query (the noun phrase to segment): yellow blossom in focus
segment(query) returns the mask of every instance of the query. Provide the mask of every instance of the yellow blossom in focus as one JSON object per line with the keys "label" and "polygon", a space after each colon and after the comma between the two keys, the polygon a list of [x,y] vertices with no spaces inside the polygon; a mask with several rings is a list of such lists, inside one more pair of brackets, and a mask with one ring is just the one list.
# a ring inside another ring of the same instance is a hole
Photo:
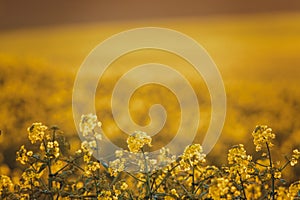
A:
{"label": "yellow blossom in focus", "polygon": [[135,131],[132,135],[128,137],[127,142],[129,150],[133,153],[137,153],[141,151],[141,150],[144,146],[145,145],[151,146],[152,137],[151,139],[151,137],[147,135],[147,133],[140,131]]}
{"label": "yellow blossom in focus", "polygon": [[181,168],[185,170],[189,170],[191,166],[196,166],[197,164],[206,162],[205,158],[206,156],[203,152],[202,146],[199,144],[193,144],[185,148],[184,152],[181,158],[180,163]]}
{"label": "yellow blossom in focus", "polygon": [[47,145],[47,151],[48,155],[53,156],[56,158],[59,157],[60,154],[59,143],[56,141],[52,142],[48,142]]}
{"label": "yellow blossom in focus", "polygon": [[43,123],[33,123],[32,126],[27,129],[29,136],[28,134],[29,139],[31,142],[32,143],[36,143],[38,141],[42,141],[44,138],[45,132],[48,128],[47,126],[43,125],[41,124]]}
{"label": "yellow blossom in focus", "polygon": [[267,144],[270,147],[274,146],[273,145],[271,141],[271,140],[275,138],[275,134],[272,131],[272,129],[265,125],[260,125],[262,126],[256,126],[255,130],[252,132],[254,145],[256,146],[256,151],[260,151],[262,148],[262,146]]}

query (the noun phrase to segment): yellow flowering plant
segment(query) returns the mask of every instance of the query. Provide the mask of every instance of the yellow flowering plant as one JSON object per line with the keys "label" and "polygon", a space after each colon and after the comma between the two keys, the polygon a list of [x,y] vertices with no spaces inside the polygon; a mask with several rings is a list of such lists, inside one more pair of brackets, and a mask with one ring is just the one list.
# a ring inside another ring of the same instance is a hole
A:
{"label": "yellow flowering plant", "polygon": [[[110,200],[117,199],[163,199],[167,200],[184,199],[204,199],[208,200],[215,199],[219,200],[232,199],[295,199],[300,197],[300,181],[288,184],[283,179],[282,171],[289,166],[294,166],[299,162],[300,154],[298,149],[293,150],[292,155],[286,158],[286,162],[282,165],[278,165],[272,158],[271,150],[275,136],[271,128],[264,126],[257,126],[253,132],[253,142],[257,151],[262,151],[263,155],[257,158],[248,154],[244,145],[240,144],[231,147],[228,151],[227,157],[228,163],[220,167],[208,165],[206,161],[207,157],[204,153],[201,144],[192,144],[186,147],[182,155],[176,158],[168,148],[162,148],[156,157],[151,157],[146,147],[151,147],[152,138],[144,132],[138,130],[127,138],[128,151],[120,149],[115,152],[116,159],[108,163],[102,160],[96,160],[92,155],[102,149],[99,142],[102,138],[101,133],[95,129],[102,126],[95,115],[89,114],[83,116],[79,126],[83,137],[82,145],[73,153],[69,151],[70,147],[62,131],[55,127],[48,127],[40,123],[34,123],[28,130],[28,136],[31,146],[22,145],[16,153],[16,159],[23,168],[23,172],[18,182],[14,182],[11,178],[5,175],[0,175],[0,199],[14,199],[18,200],[41,199],[106,199]],[[136,168],[132,168],[131,163],[135,164]],[[130,168],[136,170],[127,170]]]}

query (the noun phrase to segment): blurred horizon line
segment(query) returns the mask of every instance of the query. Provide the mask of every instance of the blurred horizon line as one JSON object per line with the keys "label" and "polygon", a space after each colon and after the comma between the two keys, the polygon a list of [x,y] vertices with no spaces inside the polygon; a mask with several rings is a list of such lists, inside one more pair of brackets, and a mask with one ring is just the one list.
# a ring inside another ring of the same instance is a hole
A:
{"label": "blurred horizon line", "polygon": [[168,0],[161,1],[157,0],[146,1],[136,0],[130,0],[126,1],[120,0],[112,1],[92,0],[84,4],[81,0],[63,1],[54,0],[52,1],[42,2],[37,0],[19,1],[0,0],[0,31],[7,30],[59,25],[77,24],[132,21],[153,20],[177,18],[202,17],[224,15],[232,16],[243,14],[256,14],[285,12],[300,13],[300,0],[291,0],[287,3],[280,0],[267,0],[263,1],[255,0],[251,1],[229,0],[216,0],[212,2],[201,0],[178,1]]}

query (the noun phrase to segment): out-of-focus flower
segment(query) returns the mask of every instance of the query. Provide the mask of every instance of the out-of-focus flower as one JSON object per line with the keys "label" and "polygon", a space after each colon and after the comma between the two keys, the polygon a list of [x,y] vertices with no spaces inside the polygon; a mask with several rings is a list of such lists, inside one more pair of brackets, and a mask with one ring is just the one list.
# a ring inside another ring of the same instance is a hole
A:
{"label": "out-of-focus flower", "polygon": [[85,167],[85,174],[89,176],[93,174],[93,172],[94,172],[99,169],[100,169],[101,166],[99,162],[89,162]]}
{"label": "out-of-focus flower", "polygon": [[189,170],[190,168],[190,167],[198,165],[198,164],[206,162],[205,158],[206,156],[203,152],[202,146],[199,144],[193,144],[187,147],[186,147],[180,161],[180,167],[185,170]]}
{"label": "out-of-focus flower", "polygon": [[220,199],[227,199],[223,197],[226,196],[229,191],[229,180],[223,177],[219,178],[216,178],[212,179],[212,184],[209,188],[209,197],[213,199],[219,200]]}
{"label": "out-of-focus flower", "polygon": [[176,156],[175,155],[171,155],[170,150],[167,148],[164,147],[160,149],[160,153],[157,158],[158,167],[159,166],[165,166],[173,162],[175,162],[176,158]]}
{"label": "out-of-focus flower", "polygon": [[147,133],[140,131],[135,131],[132,135],[128,137],[127,142],[129,150],[133,153],[137,153],[141,151],[141,150],[144,146],[145,145],[151,146],[152,137],[151,139],[151,137],[147,135]]}
{"label": "out-of-focus flower", "polygon": [[126,190],[128,188],[128,184],[124,182],[123,182],[121,186],[120,187],[121,190]]}
{"label": "out-of-focus flower", "polygon": [[27,129],[29,136],[28,134],[29,139],[31,142],[32,143],[36,143],[38,141],[42,141],[44,139],[45,133],[45,132],[48,128],[47,126],[43,125],[41,124],[43,123],[33,123],[32,126],[31,126]]}
{"label": "out-of-focus flower", "polygon": [[100,194],[99,194],[97,199],[100,200],[112,200],[116,198],[113,198],[113,196],[111,192],[112,191],[106,190],[102,190]]}
{"label": "out-of-focus flower", "polygon": [[258,199],[260,198],[262,194],[261,189],[261,185],[257,183],[252,183],[254,184],[247,185],[246,189],[245,187],[246,197],[248,199]]}
{"label": "out-of-focus flower", "polygon": [[293,152],[293,153],[290,163],[291,166],[295,166],[297,164],[300,157],[300,153],[298,149],[294,149]]}
{"label": "out-of-focus flower", "polygon": [[11,180],[8,176],[2,175],[0,175],[0,198],[2,195],[3,191],[7,190],[9,191],[13,186],[13,184]]}
{"label": "out-of-focus flower", "polygon": [[109,162],[109,171],[112,177],[113,176],[117,176],[118,173],[124,171],[125,169],[125,164],[126,160],[123,158],[119,159],[119,158],[113,161]]}
{"label": "out-of-focus flower", "polygon": [[261,147],[267,144],[270,147],[274,146],[273,145],[271,141],[271,140],[275,138],[275,134],[272,131],[272,129],[265,125],[258,125],[260,126],[256,126],[255,130],[252,132],[254,145],[256,146],[256,151],[259,151],[263,148]]}
{"label": "out-of-focus flower", "polygon": [[291,184],[289,188],[289,191],[288,196],[290,199],[294,199],[295,197],[299,197],[300,189],[300,181],[298,181],[296,182]]}
{"label": "out-of-focus flower", "polygon": [[279,188],[275,191],[277,195],[276,196],[276,200],[287,200],[291,198],[288,198],[288,190],[284,187],[277,187]]}

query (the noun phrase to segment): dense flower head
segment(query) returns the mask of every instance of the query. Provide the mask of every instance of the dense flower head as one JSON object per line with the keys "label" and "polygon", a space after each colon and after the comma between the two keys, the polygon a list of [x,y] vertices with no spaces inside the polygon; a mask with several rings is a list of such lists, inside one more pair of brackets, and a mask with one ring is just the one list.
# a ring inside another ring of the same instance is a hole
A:
{"label": "dense flower head", "polygon": [[152,137],[151,139],[151,137],[147,135],[147,133],[140,131],[135,131],[133,134],[128,137],[127,141],[128,147],[131,153],[136,153],[140,152],[145,145],[151,146]]}
{"label": "dense flower head", "polygon": [[32,143],[36,143],[38,141],[42,141],[44,139],[45,133],[45,132],[48,128],[47,126],[43,125],[41,124],[43,123],[34,123],[27,129],[29,136],[28,134],[29,139],[31,142]]}
{"label": "dense flower head", "polygon": [[186,147],[180,161],[180,166],[185,170],[191,169],[190,168],[191,166],[195,166],[200,163],[204,163],[206,161],[205,158],[206,156],[203,152],[202,146],[199,144],[193,144],[187,147]]}
{"label": "dense flower head", "polygon": [[265,125],[258,125],[260,126],[256,126],[255,130],[252,133],[254,139],[253,140],[254,144],[256,147],[256,151],[259,151],[263,148],[261,147],[267,144],[270,147],[274,146],[273,145],[271,141],[271,140],[275,138],[275,134],[272,131],[272,129]]}
{"label": "dense flower head", "polygon": [[250,177],[250,173],[254,170],[253,169],[250,165],[252,158],[251,156],[246,154],[246,150],[245,150],[243,145],[241,144],[233,146],[229,151],[228,156],[228,161],[229,165],[228,172],[230,172],[231,176],[236,178],[236,182],[240,183],[240,177],[238,176],[242,176],[242,178],[248,178]]}
{"label": "dense flower head", "polygon": [[246,154],[246,150],[244,149],[244,145],[242,144],[238,144],[240,145],[237,145],[233,147],[229,150],[228,157],[228,163],[231,164],[236,164],[236,163],[238,164],[244,161],[244,160],[251,161],[252,159],[252,157]]}

